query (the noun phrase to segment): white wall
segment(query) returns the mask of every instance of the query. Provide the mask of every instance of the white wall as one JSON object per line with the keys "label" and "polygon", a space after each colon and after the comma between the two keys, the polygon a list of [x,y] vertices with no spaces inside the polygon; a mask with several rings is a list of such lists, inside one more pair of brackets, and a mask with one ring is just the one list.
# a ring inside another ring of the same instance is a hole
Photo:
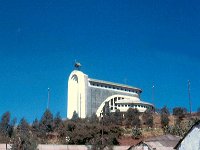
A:
{"label": "white wall", "polygon": [[74,70],[70,75],[68,81],[68,92],[67,109],[67,118],[71,119],[73,115],[73,112],[76,111],[78,113],[79,117],[84,118],[86,117],[86,101],[87,91],[86,93],[87,87],[87,75],[86,75],[80,71],[76,70]]}
{"label": "white wall", "polygon": [[194,127],[192,131],[191,129],[191,131],[184,139],[181,143],[179,147],[176,149],[181,150],[200,150],[200,124],[199,127]]}

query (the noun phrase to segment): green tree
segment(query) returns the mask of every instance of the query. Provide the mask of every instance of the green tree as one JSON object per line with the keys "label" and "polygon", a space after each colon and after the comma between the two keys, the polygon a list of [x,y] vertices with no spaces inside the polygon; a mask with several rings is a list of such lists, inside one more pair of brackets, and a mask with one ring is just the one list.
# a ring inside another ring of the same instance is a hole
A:
{"label": "green tree", "polygon": [[90,123],[95,123],[93,124],[99,123],[99,120],[96,114],[94,112],[88,119]]}
{"label": "green tree", "polygon": [[129,108],[125,114],[125,124],[128,128],[131,124],[132,120],[134,116],[134,110],[131,108]]}
{"label": "green tree", "polygon": [[168,109],[165,105],[161,110],[161,122],[162,128],[163,128],[169,125],[169,114],[170,114]]}
{"label": "green tree", "polygon": [[54,118],[53,122],[54,126],[54,130],[57,131],[58,131],[63,121],[62,121],[59,111]]}
{"label": "green tree", "polygon": [[176,117],[176,124],[179,125],[180,125],[181,122],[185,116],[187,112],[187,109],[182,107],[176,107],[174,108],[173,109],[173,115],[177,116]]}
{"label": "green tree", "polygon": [[132,138],[137,139],[141,138],[142,134],[141,130],[139,128],[135,127],[133,127],[132,132]]}
{"label": "green tree", "polygon": [[39,136],[39,130],[40,132],[39,127],[39,122],[37,118],[33,121],[32,126],[31,128],[33,133],[37,136]]}
{"label": "green tree", "polygon": [[39,124],[40,130],[40,132],[44,133],[42,134],[48,133],[53,131],[53,116],[50,110],[48,108],[44,113],[41,119]]}
{"label": "green tree", "polygon": [[[66,132],[66,136],[69,137],[68,144],[81,144],[86,145],[84,144],[91,145],[101,145],[102,147],[102,143],[103,141],[103,145],[111,145],[116,144],[118,143],[117,139],[121,134],[122,131],[121,130],[119,126],[111,125],[113,124],[106,125],[100,124],[102,123],[97,123],[93,122],[93,123],[86,121],[80,121],[74,122],[70,120],[66,120],[68,121],[65,121]],[[111,144],[108,144],[109,143]]]}
{"label": "green tree", "polygon": [[59,142],[64,144],[66,140],[66,127],[63,120],[61,118],[60,113],[57,113],[54,119],[54,133],[55,131],[58,135]]}
{"label": "green tree", "polygon": [[122,114],[118,108],[113,114],[113,119],[114,117],[113,122],[114,124],[118,125],[122,125],[122,122],[123,118]]}
{"label": "green tree", "polygon": [[141,123],[140,119],[139,118],[140,114],[138,110],[137,109],[129,108],[125,115],[125,123],[128,128],[131,124],[132,127],[140,127]]}
{"label": "green tree", "polygon": [[153,112],[147,109],[143,114],[142,117],[142,119],[145,125],[152,128],[153,126]]}
{"label": "green tree", "polygon": [[78,114],[75,110],[73,113],[73,115],[71,119],[73,121],[77,121],[79,118]]}
{"label": "green tree", "polygon": [[16,133],[12,141],[12,150],[36,150],[37,148],[37,143],[36,139],[33,135],[30,129],[30,127],[26,120],[23,118],[22,118],[18,126],[17,125]]}
{"label": "green tree", "polygon": [[15,118],[11,123],[10,120],[10,116],[11,116],[9,112],[5,112],[2,116],[1,118],[0,127],[0,134],[3,139],[2,138],[2,142],[5,142],[6,144],[6,148],[7,150],[7,145],[13,134],[14,130],[14,126],[16,121]]}

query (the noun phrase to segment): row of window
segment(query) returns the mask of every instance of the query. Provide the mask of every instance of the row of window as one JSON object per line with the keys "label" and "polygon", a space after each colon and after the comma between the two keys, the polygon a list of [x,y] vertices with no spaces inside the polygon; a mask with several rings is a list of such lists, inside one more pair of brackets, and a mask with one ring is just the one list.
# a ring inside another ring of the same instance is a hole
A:
{"label": "row of window", "polygon": [[139,91],[129,89],[120,87],[110,86],[105,85],[96,83],[91,83],[92,86],[94,86],[106,88],[120,90],[130,92],[138,93],[139,95]]}
{"label": "row of window", "polygon": [[[150,109],[151,108],[152,110],[152,107],[148,106],[138,105],[116,105],[119,107],[125,107],[132,108],[130,107],[134,108],[138,108],[138,107]],[[118,107],[114,107],[115,111],[117,108]],[[109,108],[112,110],[113,110],[113,107]]]}
{"label": "row of window", "polygon": [[136,107],[147,108],[151,108],[149,106],[143,105],[132,105],[134,104],[130,105],[126,105],[120,104],[122,105],[116,105],[119,107]]}

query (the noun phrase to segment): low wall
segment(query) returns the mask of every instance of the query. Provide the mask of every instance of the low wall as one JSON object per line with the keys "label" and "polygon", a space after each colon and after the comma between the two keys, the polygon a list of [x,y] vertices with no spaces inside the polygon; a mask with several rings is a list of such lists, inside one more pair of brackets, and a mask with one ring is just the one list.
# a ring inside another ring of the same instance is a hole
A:
{"label": "low wall", "polygon": [[[39,150],[86,150],[90,149],[90,146],[82,145],[55,145],[51,144],[53,145],[47,144],[49,145],[45,144],[39,144],[38,147]],[[114,145],[113,150],[126,150],[131,146],[115,146]],[[6,144],[0,144],[0,150],[6,150]],[[12,149],[11,148],[11,145],[8,145],[8,150]]]}

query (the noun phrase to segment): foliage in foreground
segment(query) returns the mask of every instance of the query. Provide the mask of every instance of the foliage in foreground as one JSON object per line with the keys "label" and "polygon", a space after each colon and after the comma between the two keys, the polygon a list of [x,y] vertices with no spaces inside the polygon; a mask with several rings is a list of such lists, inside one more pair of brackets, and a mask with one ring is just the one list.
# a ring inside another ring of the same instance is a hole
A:
{"label": "foliage in foreground", "polygon": [[[122,137],[123,132],[121,127],[128,127],[131,131],[132,138],[136,139],[141,138],[142,134],[140,129],[141,125],[141,119],[144,126],[152,128],[154,125],[152,112],[148,111],[142,114],[136,109],[131,108],[124,114],[118,110],[114,113],[105,113],[103,117],[99,118],[94,114],[90,117],[84,119],[80,119],[75,111],[72,118],[64,121],[60,116],[58,112],[55,117],[54,117],[50,110],[46,110],[40,120],[35,119],[30,126],[23,117],[17,127],[14,128],[16,120],[11,121],[9,112],[4,113],[1,118],[0,125],[0,142],[3,142],[13,144],[12,149],[20,149],[35,150],[38,143],[43,144],[66,144],[89,145],[93,145],[89,148],[94,149],[102,149],[106,146],[118,145],[119,144],[118,140],[121,135]],[[176,135],[183,136],[195,122],[194,120],[187,122],[182,118],[182,114],[180,110],[176,108],[174,112],[177,117],[181,118],[179,123],[177,123],[173,126],[169,126],[169,111],[166,106],[161,109],[161,123],[164,133],[168,133]]]}
{"label": "foliage in foreground", "polygon": [[115,145],[119,144],[118,139],[122,133],[120,126],[116,125],[111,121],[108,121],[110,116],[105,116],[100,121],[95,114],[90,117],[85,119],[80,119],[74,112],[75,116],[71,119],[63,121],[60,116],[58,112],[54,118],[50,110],[46,110],[40,120],[35,119],[31,125],[27,123],[26,119],[22,118],[16,128],[14,128],[13,122],[10,121],[10,113],[3,114],[1,119],[0,126],[0,142],[6,142],[12,144],[12,149],[15,150],[36,150],[38,143],[43,144],[67,144],[88,145],[92,145],[92,149],[100,148],[110,145]]}

